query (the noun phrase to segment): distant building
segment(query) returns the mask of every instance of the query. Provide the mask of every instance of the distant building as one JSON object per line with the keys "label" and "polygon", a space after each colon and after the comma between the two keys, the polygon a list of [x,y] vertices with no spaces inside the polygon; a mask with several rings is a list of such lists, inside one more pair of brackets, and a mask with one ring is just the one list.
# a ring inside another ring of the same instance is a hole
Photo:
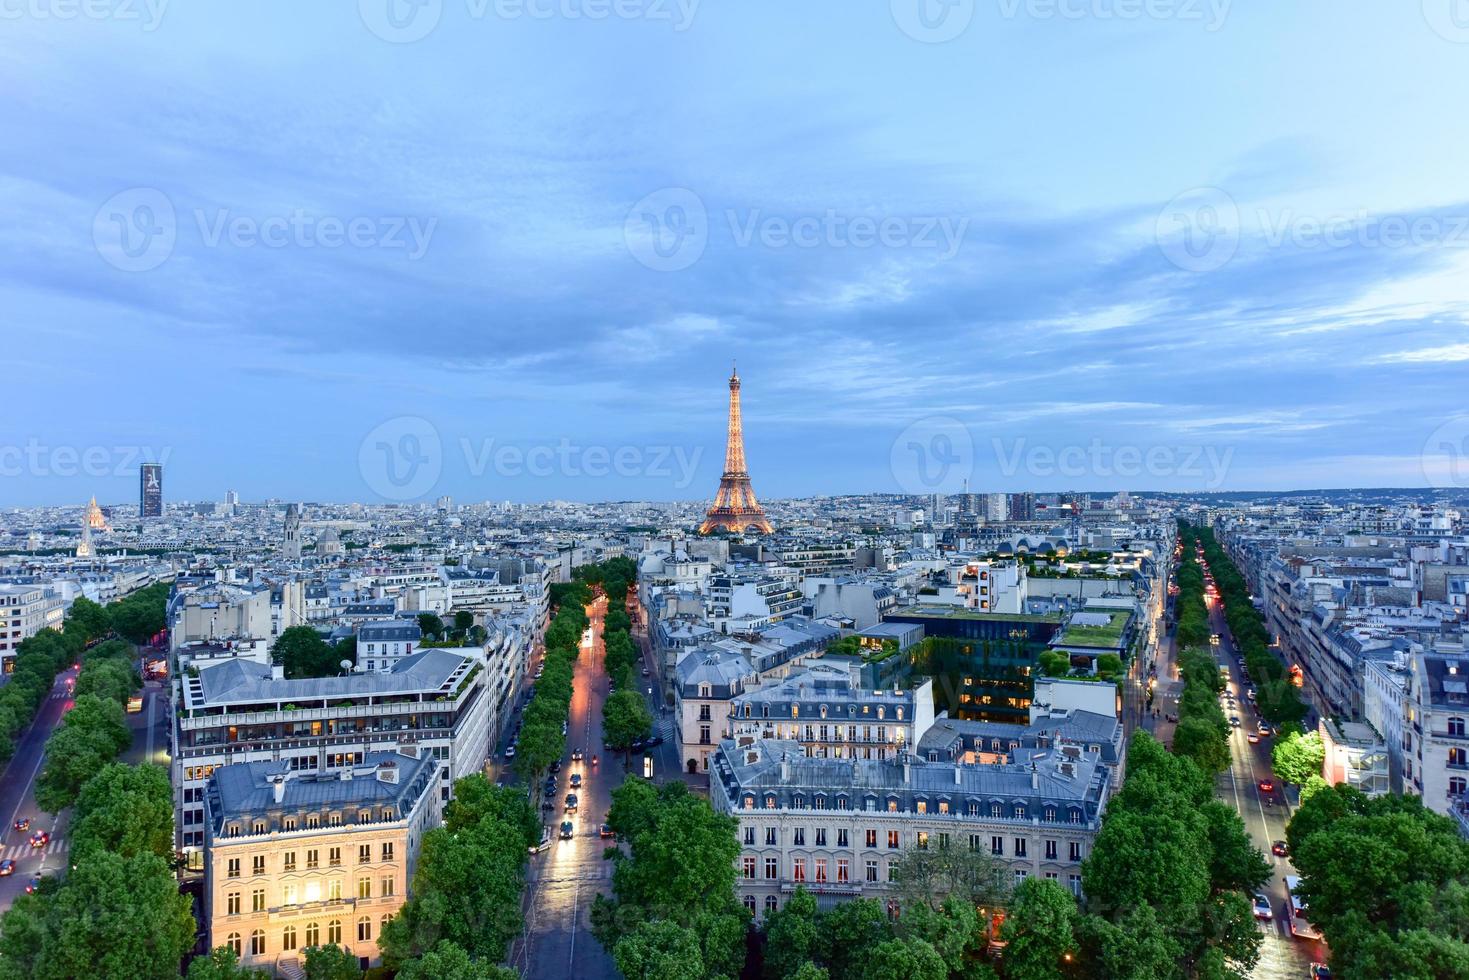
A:
{"label": "distant building", "polygon": [[301,556],[301,519],[299,506],[295,503],[287,504],[283,526],[284,539],[283,548],[286,557],[298,560]]}
{"label": "distant building", "polygon": [[424,833],[440,823],[441,802],[437,787],[437,762],[426,752],[412,749],[365,753],[360,762],[327,776],[294,772],[286,761],[237,763],[217,768],[203,793],[206,883],[204,905],[209,947],[229,946],[243,966],[299,976],[306,948],[329,944],[341,945],[365,967],[380,960],[378,943],[384,927],[405,901]]}
{"label": "distant building", "polygon": [[140,466],[139,475],[139,503],[141,519],[155,518],[163,516],[162,475],[162,464],[146,463]]}
{"label": "distant building", "polygon": [[38,585],[0,585],[0,673],[7,674],[14,672],[14,660],[18,646],[26,639],[45,628],[48,604],[45,588]]}
{"label": "distant building", "polygon": [[393,665],[403,658],[412,655],[422,640],[421,626],[414,620],[388,620],[377,622],[364,623],[358,628],[357,641],[357,663],[360,670],[389,672]]}

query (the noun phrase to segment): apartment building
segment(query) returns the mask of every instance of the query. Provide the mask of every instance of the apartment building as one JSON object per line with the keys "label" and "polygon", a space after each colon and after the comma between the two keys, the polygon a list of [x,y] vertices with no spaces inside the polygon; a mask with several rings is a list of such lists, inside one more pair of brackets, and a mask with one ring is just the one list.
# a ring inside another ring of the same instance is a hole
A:
{"label": "apartment building", "polygon": [[0,585],[0,672],[8,674],[13,672],[17,646],[27,638],[34,635],[48,625],[48,608],[53,604],[48,600],[47,589],[37,585]]}
{"label": "apartment building", "polygon": [[437,788],[439,764],[431,755],[415,749],[367,752],[358,763],[332,774],[297,772],[286,761],[234,763],[215,770],[204,793],[204,918],[211,948],[229,946],[245,967],[298,976],[307,947],[338,944],[366,967],[380,961],[378,943],[384,927],[405,901],[423,834],[440,823],[441,803]]}
{"label": "apartment building", "polygon": [[988,853],[1004,863],[1017,882],[1033,874],[1053,879],[1080,895],[1082,863],[1094,842],[1112,785],[1107,765],[1074,746],[1043,750],[1017,749],[1008,764],[970,765],[955,761],[931,762],[907,754],[888,760],[808,757],[798,742],[743,737],[723,741],[713,764],[710,793],[714,808],[738,820],[737,888],[746,907],[757,914],[778,909],[798,887],[805,887],[824,907],[852,897],[888,898],[894,864],[908,848],[963,848]]}
{"label": "apartment building", "polygon": [[486,672],[476,650],[428,649],[398,660],[388,671],[358,672],[328,678],[284,679],[280,668],[238,659],[205,666],[179,677],[172,763],[178,845],[192,870],[202,869],[205,827],[204,796],[209,777],[220,767],[243,762],[285,763],[290,772],[332,775],[361,764],[368,753],[414,746],[438,763],[439,799],[447,801],[453,780],[483,769],[495,709],[486,687]]}
{"label": "apartment building", "polygon": [[357,662],[359,669],[387,672],[402,658],[412,655],[422,641],[422,630],[415,620],[396,619],[360,624],[357,633]]}

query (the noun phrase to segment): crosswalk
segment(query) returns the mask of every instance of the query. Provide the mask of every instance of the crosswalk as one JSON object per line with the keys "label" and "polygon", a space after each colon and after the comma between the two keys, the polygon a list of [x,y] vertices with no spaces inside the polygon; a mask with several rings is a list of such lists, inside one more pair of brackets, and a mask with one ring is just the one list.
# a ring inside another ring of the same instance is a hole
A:
{"label": "crosswalk", "polygon": [[655,725],[655,733],[663,737],[666,742],[672,741],[674,734],[674,726],[672,720],[660,720]]}
{"label": "crosswalk", "polygon": [[573,873],[566,873],[559,869],[550,868],[546,869],[532,867],[527,874],[527,880],[545,884],[554,884],[603,880],[611,880],[614,868],[612,862],[603,862],[600,864],[578,869]]}
{"label": "crosswalk", "polygon": [[64,854],[66,850],[66,838],[53,838],[44,848],[33,848],[27,843],[16,844],[7,846],[0,850],[0,858],[12,860],[19,862],[21,859],[39,854],[50,855]]}

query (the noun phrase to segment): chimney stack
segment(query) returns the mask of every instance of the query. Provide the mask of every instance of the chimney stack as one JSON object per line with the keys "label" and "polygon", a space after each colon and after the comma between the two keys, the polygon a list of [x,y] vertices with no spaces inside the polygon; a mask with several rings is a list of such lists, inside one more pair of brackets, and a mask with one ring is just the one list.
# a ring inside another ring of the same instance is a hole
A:
{"label": "chimney stack", "polygon": [[286,779],[284,774],[273,777],[272,781],[273,787],[273,796],[275,804],[281,804],[284,798]]}
{"label": "chimney stack", "polygon": [[789,782],[791,776],[789,760],[783,753],[780,766],[780,775],[782,782]]}
{"label": "chimney stack", "polygon": [[1039,790],[1039,775],[1038,770],[1034,761],[1031,762],[1031,784],[1033,790]]}

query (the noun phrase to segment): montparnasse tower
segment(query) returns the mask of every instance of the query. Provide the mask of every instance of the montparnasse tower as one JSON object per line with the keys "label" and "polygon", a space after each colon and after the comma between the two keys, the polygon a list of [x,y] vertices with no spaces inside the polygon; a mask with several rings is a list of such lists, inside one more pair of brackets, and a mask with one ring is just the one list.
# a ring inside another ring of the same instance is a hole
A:
{"label": "montparnasse tower", "polygon": [[746,465],[743,441],[740,397],[741,383],[737,370],[733,370],[729,382],[729,406],[726,462],[716,497],[699,529],[701,535],[720,530],[737,533],[753,531],[770,534],[773,530],[754,494]]}

